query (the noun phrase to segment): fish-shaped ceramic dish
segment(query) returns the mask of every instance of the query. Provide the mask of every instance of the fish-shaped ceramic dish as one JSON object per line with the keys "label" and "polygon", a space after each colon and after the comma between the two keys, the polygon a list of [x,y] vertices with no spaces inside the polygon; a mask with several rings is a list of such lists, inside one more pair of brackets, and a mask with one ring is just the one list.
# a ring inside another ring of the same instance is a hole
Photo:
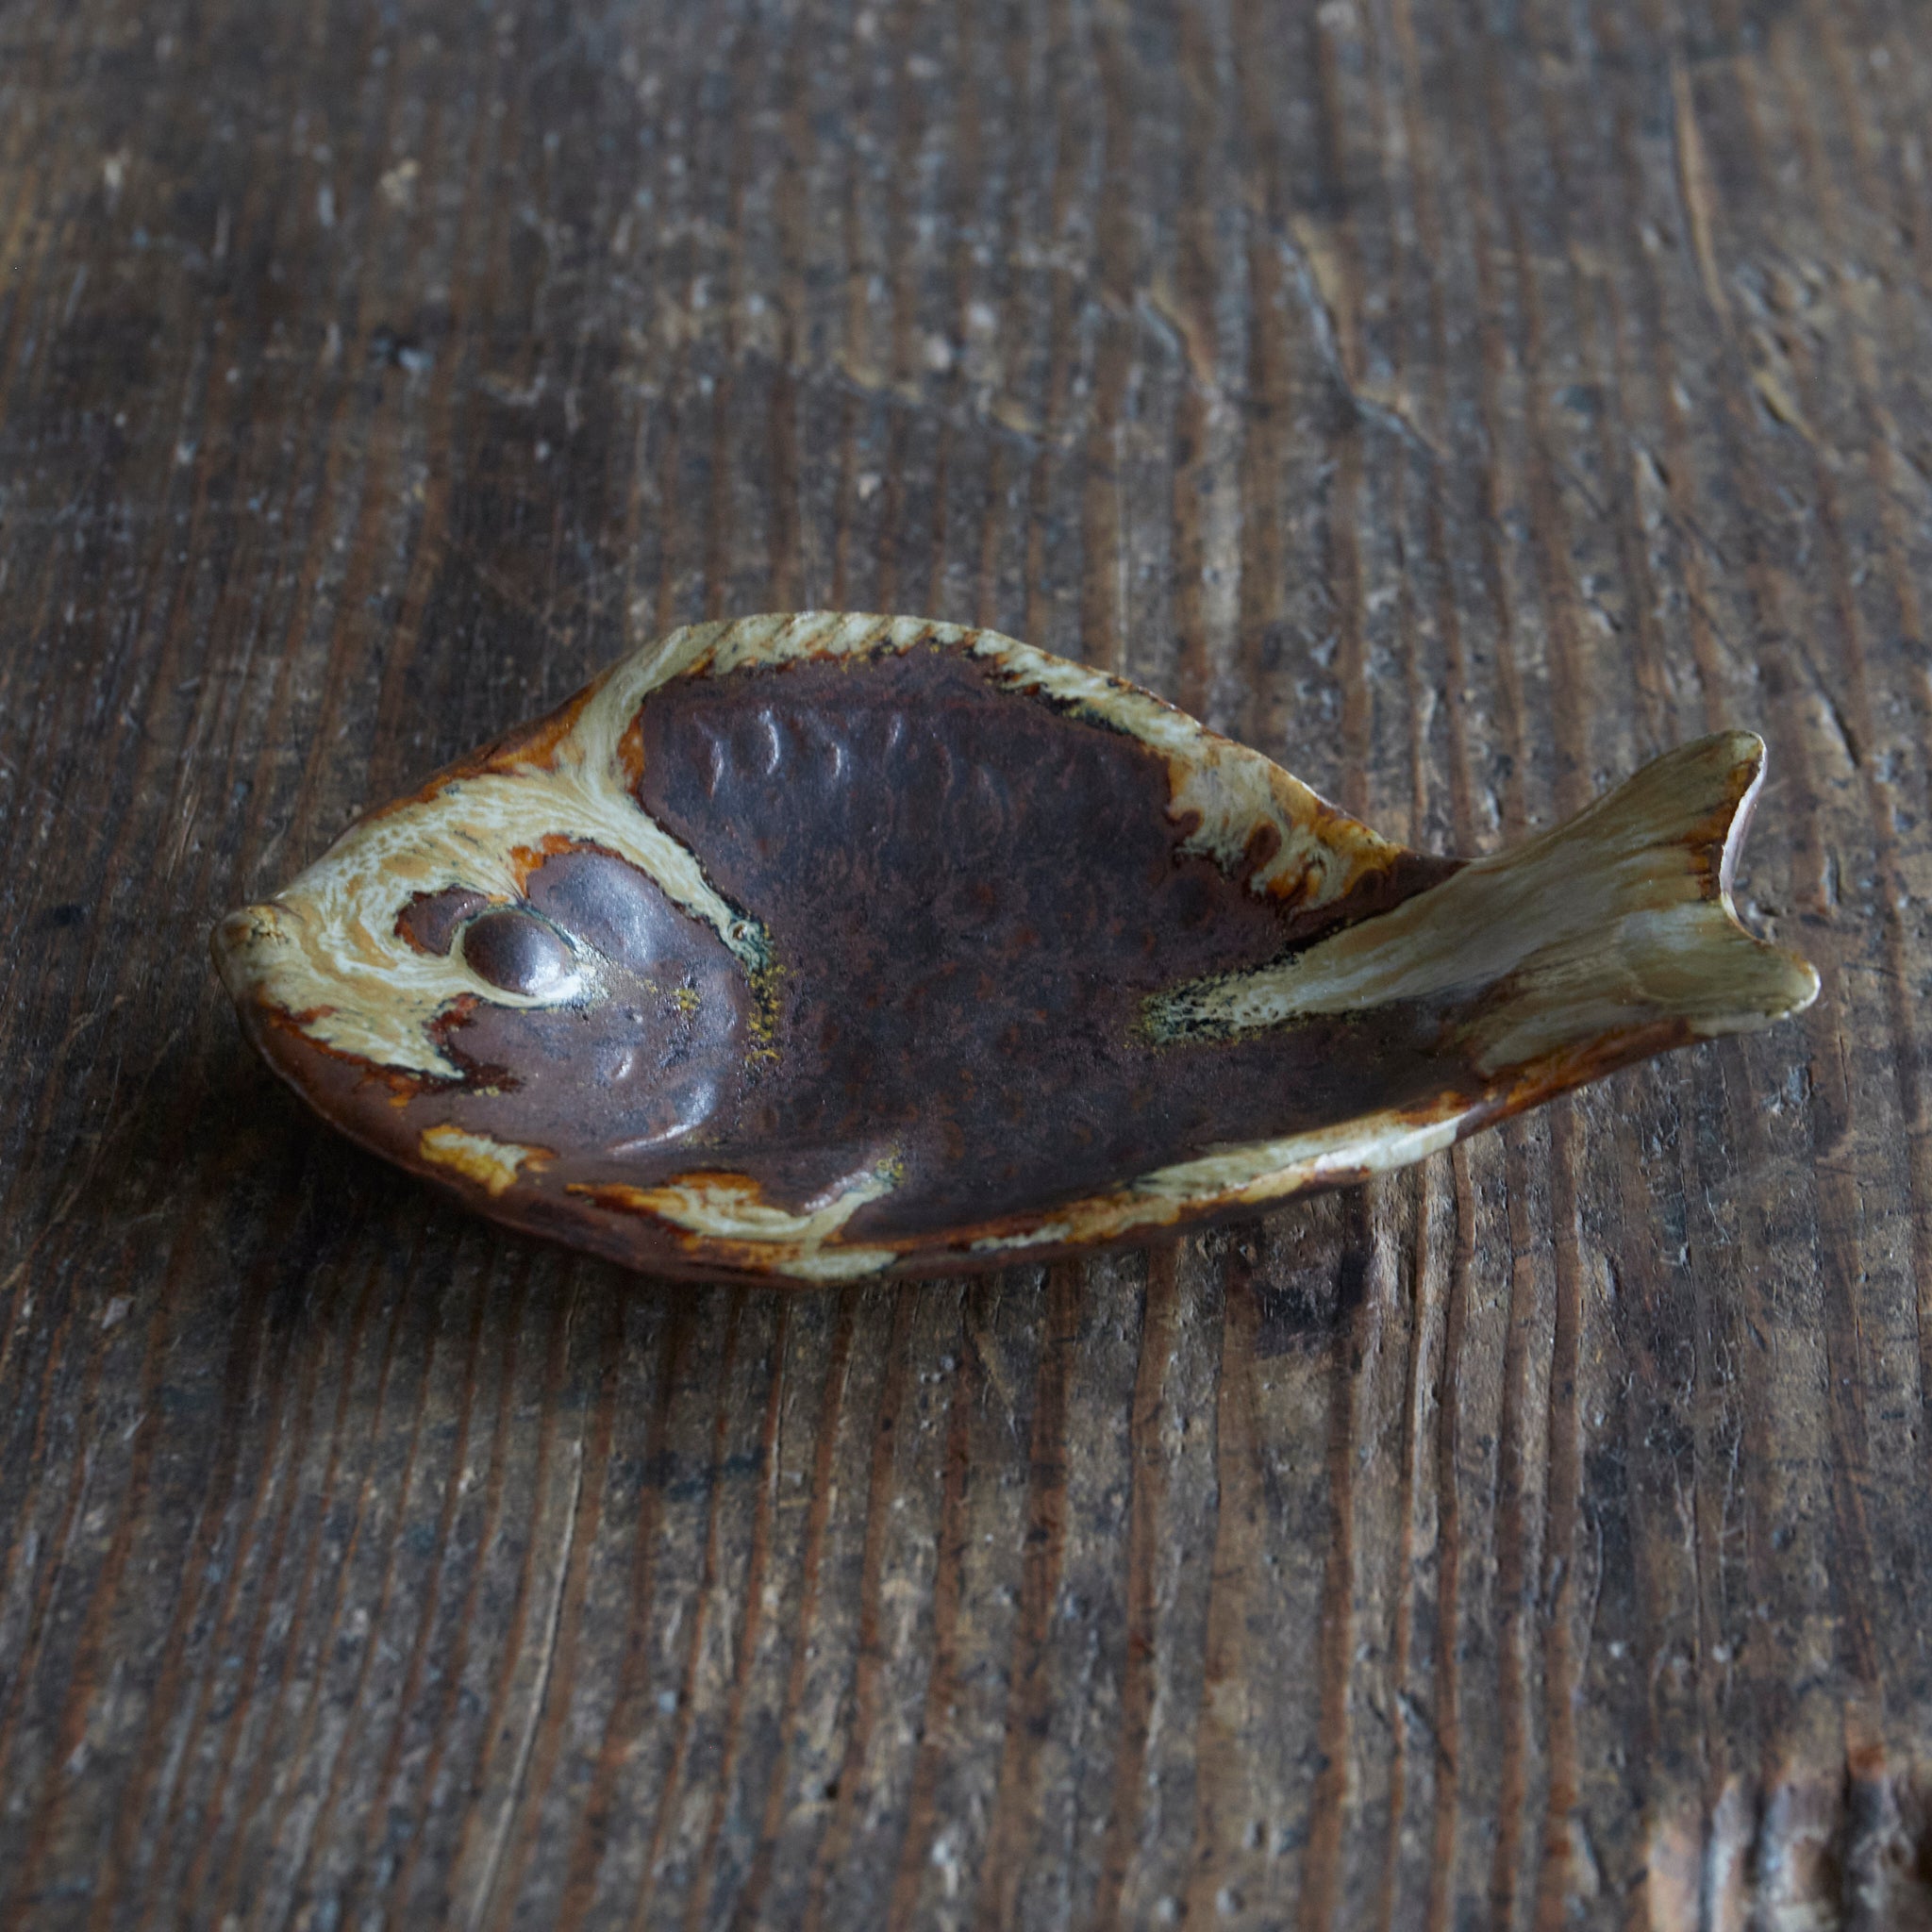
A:
{"label": "fish-shaped ceramic dish", "polygon": [[806,614],[687,627],[637,651],[548,717],[505,737],[355,825],[282,892],[223,922],[213,950],[249,1037],[277,1073],[343,1132],[506,1222],[662,1274],[811,1283],[957,1271],[1141,1240],[1399,1166],[1585,1080],[1697,1038],[1760,1027],[1808,1004],[1819,984],[1809,965],[1741,929],[1728,890],[1764,758],[1751,733],[1722,733],[1666,755],[1570,822],[1500,856],[1465,863],[1390,844],[1270,762],[1137,688],[993,633],[901,618]]}

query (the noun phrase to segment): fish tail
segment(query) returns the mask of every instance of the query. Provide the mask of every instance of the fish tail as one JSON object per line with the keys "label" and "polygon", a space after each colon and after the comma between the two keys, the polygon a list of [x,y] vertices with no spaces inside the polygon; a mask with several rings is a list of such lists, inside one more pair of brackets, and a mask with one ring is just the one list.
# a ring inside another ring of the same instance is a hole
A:
{"label": "fish tail", "polygon": [[1574,817],[1514,850],[1474,864],[1421,902],[1437,898],[1444,977],[1457,980],[1458,954],[1476,969],[1459,991],[1468,1004],[1467,1035],[1485,1072],[1502,1072],[1585,1052],[1616,1054],[1617,1045],[1665,1031],[1697,1039],[1757,1029],[1808,1007],[1819,991],[1818,974],[1802,958],[1749,933],[1738,919],[1731,892],[1739,858],[1763,777],[1766,747],[1755,733],[1734,730],[1713,735],[1663,755]]}

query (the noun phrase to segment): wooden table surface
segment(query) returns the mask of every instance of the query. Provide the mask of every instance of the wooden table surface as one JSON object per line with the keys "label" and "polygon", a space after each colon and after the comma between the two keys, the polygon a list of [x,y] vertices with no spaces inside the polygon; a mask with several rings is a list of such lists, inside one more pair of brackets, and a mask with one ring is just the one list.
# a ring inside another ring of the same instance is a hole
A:
{"label": "wooden table surface", "polygon": [[[1932,15],[1910,0],[1019,0],[903,8],[826,1],[4,0],[0,24],[0,1924],[23,1926],[724,1926],[1881,1927],[1932,1924],[1932,1193],[1924,1064],[1932,838],[1924,590],[1932,561]],[[678,621],[818,605],[983,623],[1135,676],[1274,756],[1382,829],[1435,850],[1491,851],[1707,727],[1752,724],[1772,747],[1740,908],[1819,964],[1825,991],[1802,1022],[1672,1057],[1396,1176],[1157,1253],[917,1287],[785,1294],[658,1286],[491,1229],[321,1129],[246,1053],[206,958],[209,922],[310,858],[346,821]]]}

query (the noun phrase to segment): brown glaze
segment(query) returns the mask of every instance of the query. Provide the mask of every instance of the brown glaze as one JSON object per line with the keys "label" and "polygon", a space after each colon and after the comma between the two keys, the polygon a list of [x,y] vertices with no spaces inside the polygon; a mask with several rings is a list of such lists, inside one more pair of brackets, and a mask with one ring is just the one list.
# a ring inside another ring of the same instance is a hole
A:
{"label": "brown glaze", "polygon": [[[1156,1050],[1138,1032],[1141,1002],[1173,982],[1259,964],[1311,935],[1309,919],[1178,848],[1187,829],[1167,817],[1168,777],[1159,757],[1131,735],[1076,724],[1047,703],[998,694],[955,655],[920,653],[864,668],[811,661],[671,687],[644,711],[640,803],[694,850],[725,897],[763,911],[781,965],[776,1060],[746,1082],[713,1131],[721,1163],[761,1178],[766,1149],[814,1150],[837,1175],[898,1153],[908,1172],[896,1191],[858,1210],[851,1234],[924,1235],[1073,1198],[1232,1141],[1274,1136],[1458,1083],[1436,1015],[1383,1012],[1244,1041]],[[1316,931],[1351,917],[1341,906]]]}
{"label": "brown glaze", "polygon": [[458,927],[490,905],[484,894],[459,888],[448,888],[436,892],[414,892],[396,917],[395,929],[417,950],[427,955],[447,956]]}
{"label": "brown glaze", "polygon": [[[980,633],[899,632],[891,647],[763,657],[666,677],[624,718],[611,779],[634,810],[698,860],[714,918],[697,916],[641,864],[596,838],[546,833],[510,845],[509,891],[396,881],[389,921],[417,953],[446,958],[478,983],[439,1008],[427,1030],[441,1059],[412,1073],[346,1053],[274,998],[272,980],[241,1007],[252,1038],[282,1074],[359,1141],[476,1196],[498,1217],[649,1267],[707,1275],[840,1267],[908,1273],[981,1264],[1241,1208],[1247,1199],[1206,1182],[1178,1207],[1116,1224],[1091,1216],[1151,1176],[1358,1121],[1380,1123],[1371,1152],[1321,1173],[1330,1182],[1374,1167],[1408,1124],[1475,1125],[1690,1034],[1683,1018],[1615,1027],[1496,1078],[1473,1044],[1486,1011],[1531,996],[1513,981],[1376,998],[1258,1025],[1150,1021],[1164,997],[1290,973],[1319,945],[1444,884],[1458,864],[1383,846],[1319,801],[1296,806],[1352,867],[1324,900],[1302,872],[1263,874],[1282,850],[1282,824],[1259,819],[1224,853],[1200,850],[1201,812],[1179,809],[1174,753],[1093,698],[1041,689],[974,648]],[[483,772],[537,786],[561,768],[592,692],[442,776],[408,806],[420,810]],[[1736,798],[1686,830],[1687,861],[1711,891]],[[667,1219],[665,1190],[699,1198],[698,1209]]]}

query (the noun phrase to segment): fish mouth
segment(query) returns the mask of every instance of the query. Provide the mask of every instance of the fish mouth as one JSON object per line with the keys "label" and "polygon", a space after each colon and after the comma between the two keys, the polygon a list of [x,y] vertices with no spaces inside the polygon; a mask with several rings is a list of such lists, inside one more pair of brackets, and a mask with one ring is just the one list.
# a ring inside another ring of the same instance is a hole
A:
{"label": "fish mouth", "polygon": [[292,942],[288,924],[301,917],[290,908],[270,901],[247,906],[227,914],[211,929],[209,944],[214,966],[228,992],[238,1002],[258,992],[273,968],[277,954]]}

